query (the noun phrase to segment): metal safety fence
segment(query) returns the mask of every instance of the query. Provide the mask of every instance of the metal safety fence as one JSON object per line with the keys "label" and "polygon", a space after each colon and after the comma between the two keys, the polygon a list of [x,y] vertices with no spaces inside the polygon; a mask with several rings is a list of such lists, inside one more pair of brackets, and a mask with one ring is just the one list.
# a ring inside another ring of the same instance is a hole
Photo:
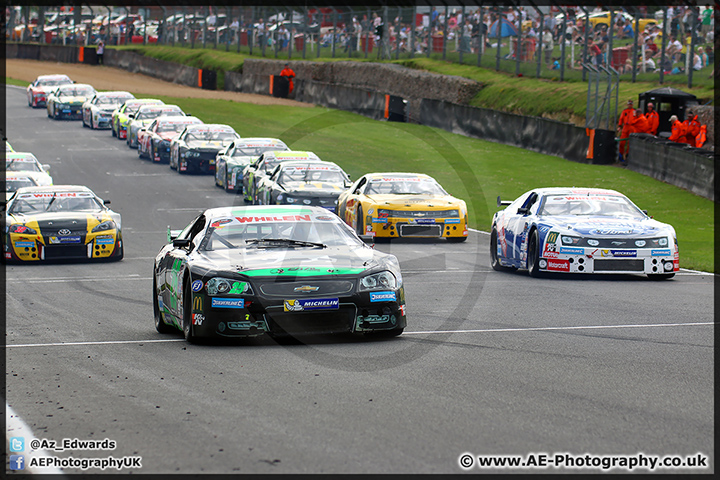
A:
{"label": "metal safety fence", "polygon": [[529,6],[509,2],[505,5],[478,1],[471,4],[408,6],[372,8],[344,6],[335,7],[227,6],[178,6],[134,7],[112,6],[54,7],[10,6],[6,8],[3,25],[7,41],[94,45],[102,41],[105,45],[166,45],[190,48],[210,48],[269,58],[302,59],[350,58],[377,60],[407,60],[424,57],[477,66],[529,77],[587,81],[587,64],[616,70],[623,81],[651,81],[661,83],[682,77],[690,88],[694,82],[714,82],[714,11],[712,6],[629,7],[607,5],[591,9],[583,6]]}

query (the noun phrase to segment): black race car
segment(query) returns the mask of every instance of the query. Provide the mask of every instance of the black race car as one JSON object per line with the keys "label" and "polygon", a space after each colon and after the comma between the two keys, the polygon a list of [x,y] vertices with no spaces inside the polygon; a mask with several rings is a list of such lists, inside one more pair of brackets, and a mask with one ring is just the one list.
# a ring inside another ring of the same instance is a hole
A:
{"label": "black race car", "polygon": [[337,164],[330,162],[307,162],[291,161],[280,163],[269,177],[264,177],[258,186],[257,200],[259,204],[272,205],[276,204],[299,205],[317,205],[337,213],[337,201],[340,194],[352,184],[347,174]]}
{"label": "black race car", "polygon": [[214,173],[216,157],[219,151],[240,137],[231,126],[220,124],[201,124],[199,125],[188,125],[178,137],[171,142],[169,166],[173,169],[177,169],[178,173],[189,173],[193,172],[206,173]]}
{"label": "black race car", "polygon": [[322,161],[314,152],[300,151],[266,151],[257,159],[243,169],[242,179],[243,197],[245,201],[257,204],[257,188],[262,179],[270,175],[273,171],[281,162],[292,161],[317,162]]}
{"label": "black race car", "polygon": [[320,207],[283,206],[222,207],[206,210],[181,231],[168,231],[168,242],[155,258],[153,272],[153,306],[156,329],[162,334],[180,329],[191,343],[201,337],[242,337],[264,335],[278,336],[351,332],[357,334],[400,335],[406,325],[404,288],[397,258],[368,246],[337,216]]}

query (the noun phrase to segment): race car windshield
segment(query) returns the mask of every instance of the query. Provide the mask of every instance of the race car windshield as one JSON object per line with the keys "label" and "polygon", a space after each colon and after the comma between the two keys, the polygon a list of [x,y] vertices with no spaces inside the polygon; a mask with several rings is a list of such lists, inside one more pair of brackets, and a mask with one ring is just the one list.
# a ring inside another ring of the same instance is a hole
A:
{"label": "race car windshield", "polygon": [[232,141],[235,137],[234,132],[226,131],[196,131],[188,133],[186,140],[189,143],[215,142],[219,142]]}
{"label": "race car windshield", "polygon": [[40,172],[42,171],[39,164],[35,161],[30,160],[10,159],[6,159],[6,171],[23,171]]}
{"label": "race car windshield", "polygon": [[98,100],[97,104],[100,105],[116,105],[121,104],[127,99],[124,97],[99,97]]}
{"label": "race car windshield", "polygon": [[169,123],[162,123],[158,125],[157,130],[158,133],[181,132],[188,125],[183,123],[175,123],[177,124]]}
{"label": "race car windshield", "polygon": [[249,156],[259,156],[268,151],[272,151],[281,150],[276,146],[240,146],[235,149],[233,155],[234,157]]}
{"label": "race car windshield", "polygon": [[167,111],[153,110],[149,110],[147,111],[139,112],[135,119],[140,120],[144,120],[153,119],[158,117],[162,115],[169,116],[181,116],[184,114],[178,110]]}
{"label": "race car windshield", "polygon": [[18,188],[25,187],[34,186],[37,184],[30,178],[21,178],[17,179],[6,179],[5,190],[7,192],[15,192]]}
{"label": "race car windshield", "polygon": [[93,196],[87,196],[67,197],[60,194],[47,193],[47,194],[28,195],[17,198],[10,209],[9,213],[33,214],[55,212],[101,212],[103,209],[102,205]]}
{"label": "race car windshield", "polygon": [[52,80],[41,80],[38,82],[38,86],[58,86],[68,84],[73,84],[72,80],[68,79],[54,79]]}
{"label": "race car windshield", "polygon": [[89,88],[77,88],[73,89],[67,89],[59,91],[59,96],[89,96],[93,94],[93,90]]}
{"label": "race car windshield", "polygon": [[448,195],[438,183],[433,180],[427,179],[419,179],[413,178],[411,179],[404,179],[390,180],[386,179],[371,181],[366,192],[367,195],[380,194],[412,194],[435,195]]}
{"label": "race car windshield", "polygon": [[359,247],[361,243],[348,229],[338,222],[326,221],[253,222],[256,217],[241,217],[242,220],[251,219],[251,223],[238,223],[234,221],[230,224],[209,227],[205,236],[201,242],[199,249],[204,251],[240,248],[295,248],[336,247],[340,246]]}
{"label": "race car windshield", "polygon": [[569,215],[622,217],[626,218],[641,219],[646,216],[625,197],[614,195],[596,196],[555,195],[546,197],[543,201],[542,205],[538,212],[538,215]]}
{"label": "race car windshield", "polygon": [[284,169],[278,180],[279,184],[290,182],[322,182],[340,184],[344,184],[344,178],[342,174],[339,170],[321,170],[297,168],[293,168],[291,169]]}

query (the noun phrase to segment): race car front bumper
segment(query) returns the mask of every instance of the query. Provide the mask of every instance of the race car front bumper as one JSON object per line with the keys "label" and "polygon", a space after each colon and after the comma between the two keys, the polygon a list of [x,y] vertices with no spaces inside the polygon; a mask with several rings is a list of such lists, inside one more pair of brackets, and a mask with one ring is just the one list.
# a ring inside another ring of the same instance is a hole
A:
{"label": "race car front bumper", "polygon": [[375,237],[400,238],[447,238],[468,237],[467,222],[461,218],[410,218],[378,217],[374,211],[372,215],[367,215],[365,219],[365,235]]}
{"label": "race car front bumper", "polygon": [[33,262],[58,259],[102,259],[118,256],[122,250],[122,236],[111,229],[96,233],[90,233],[86,235],[53,236],[15,234],[9,234],[9,238],[5,245],[4,259],[10,261]]}
{"label": "race car front bumper", "polygon": [[538,266],[541,271],[564,273],[632,274],[669,274],[679,271],[679,254],[677,249],[671,248],[643,249],[604,249],[577,247],[568,248],[562,247],[559,252],[544,252],[538,261]]}

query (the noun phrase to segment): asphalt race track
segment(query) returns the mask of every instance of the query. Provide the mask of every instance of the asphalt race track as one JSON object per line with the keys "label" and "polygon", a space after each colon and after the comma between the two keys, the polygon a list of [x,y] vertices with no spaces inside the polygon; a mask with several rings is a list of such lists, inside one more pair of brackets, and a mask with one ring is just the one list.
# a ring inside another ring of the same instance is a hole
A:
{"label": "asphalt race track", "polygon": [[[399,256],[408,298],[408,327],[401,337],[392,340],[312,339],[278,344],[269,339],[191,346],[178,334],[162,336],[154,329],[151,301],[152,260],[166,240],[166,227],[182,228],[204,208],[243,203],[215,186],[211,176],[185,175],[144,160],[106,130],[90,131],[79,122],[47,119],[45,110],[28,108],[23,88],[6,88],[7,137],[17,151],[31,151],[51,169],[56,184],[86,184],[122,214],[126,256],[122,262],[6,266],[7,403],[30,431],[9,428],[8,435],[58,441],[73,439],[115,440],[114,450],[44,449],[56,458],[142,457],[140,465],[120,472],[141,473],[464,473],[459,460],[466,452],[475,457],[467,472],[548,473],[573,471],[551,466],[508,469],[478,467],[476,457],[541,454],[581,457],[575,465],[603,456],[707,456],[707,468],[654,470],[661,473],[714,473],[713,276],[683,270],[672,281],[654,282],[644,277],[560,277],[533,279],[525,273],[499,273],[489,269],[489,235],[474,230],[465,244],[411,241],[375,246]],[[579,473],[603,473],[602,468],[584,468]],[[8,419],[9,427],[18,427],[16,417]]]}

